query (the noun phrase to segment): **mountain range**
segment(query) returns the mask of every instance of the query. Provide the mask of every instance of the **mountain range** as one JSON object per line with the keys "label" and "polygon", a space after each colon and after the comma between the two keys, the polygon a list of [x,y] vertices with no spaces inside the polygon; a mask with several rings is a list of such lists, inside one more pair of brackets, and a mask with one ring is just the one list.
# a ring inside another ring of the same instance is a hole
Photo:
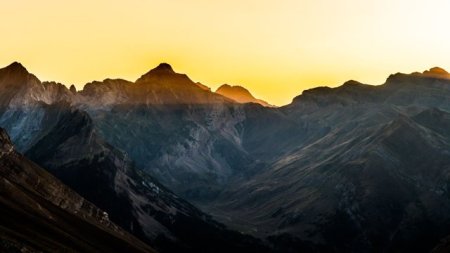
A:
{"label": "mountain range", "polygon": [[[449,74],[441,68],[407,74],[398,73],[390,76],[383,85],[375,86],[349,81],[336,88],[320,87],[304,91],[287,106],[277,107],[255,98],[244,87],[223,85],[215,93],[203,84],[194,82],[185,74],[176,73],[168,63],[161,64],[133,82],[120,79],[108,79],[87,84],[81,91],[53,82],[42,82],[19,63],[14,63],[0,70],[0,126],[4,128],[4,150],[14,150],[14,162],[28,165],[21,167],[21,188],[29,188],[39,192],[39,199],[53,199],[58,192],[69,191],[78,197],[57,196],[76,202],[82,200],[108,215],[107,224],[114,229],[103,228],[102,217],[93,217],[95,226],[117,237],[117,241],[146,252],[310,252],[426,252],[444,250],[450,234],[450,83]],[[45,223],[47,232],[57,228],[38,213],[40,209],[27,202],[34,221]],[[68,190],[40,191],[33,182],[46,180]],[[72,204],[66,209],[54,203],[49,212],[71,211],[68,220],[79,219]],[[6,172],[17,167],[7,160],[11,153],[2,150],[1,161]],[[6,245],[17,245],[28,241],[5,236]],[[65,224],[58,228],[71,232],[82,231]],[[15,180],[19,176],[6,173],[3,180]],[[43,234],[46,240],[55,241],[53,234]],[[45,179],[37,179],[33,175],[37,169]],[[13,194],[25,194],[18,189],[12,189]],[[101,247],[103,238],[98,231],[100,241],[95,243]],[[40,250],[53,252],[42,244]],[[38,247],[30,240],[28,247]],[[98,252],[112,252],[100,247]],[[86,252],[79,248],[72,248],[76,252]],[[15,202],[6,198],[3,203]]]}

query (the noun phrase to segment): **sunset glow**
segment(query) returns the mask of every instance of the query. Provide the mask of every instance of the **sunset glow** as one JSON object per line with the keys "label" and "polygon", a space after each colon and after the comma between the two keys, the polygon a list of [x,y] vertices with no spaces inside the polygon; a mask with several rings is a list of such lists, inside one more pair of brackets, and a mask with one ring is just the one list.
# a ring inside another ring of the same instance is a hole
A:
{"label": "sunset glow", "polygon": [[242,1],[170,0],[166,1],[140,0],[119,1],[115,0],[80,1],[32,0],[2,1],[0,9],[1,48],[0,53],[0,68],[14,61],[19,61],[42,80],[58,81],[67,85],[74,84],[81,89],[86,82],[108,78],[122,78],[134,81],[141,75],[161,62],[169,62],[177,72],[186,73],[195,81],[199,81],[214,89],[224,83],[245,86],[257,97],[277,105],[287,104],[305,89],[321,85],[336,86],[350,79],[372,84],[382,84],[389,74],[399,71],[406,72],[421,71],[436,66],[450,69],[450,33],[448,29],[450,22],[450,0],[343,0],[339,1],[327,0],[254,0]]}

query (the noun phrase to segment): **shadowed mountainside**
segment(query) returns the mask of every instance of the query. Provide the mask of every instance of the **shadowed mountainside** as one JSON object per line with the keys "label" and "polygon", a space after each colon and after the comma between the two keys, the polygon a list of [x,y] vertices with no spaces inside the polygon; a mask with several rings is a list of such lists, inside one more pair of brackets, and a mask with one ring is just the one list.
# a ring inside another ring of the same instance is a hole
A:
{"label": "shadowed mountainside", "polygon": [[43,169],[39,167],[20,154],[16,152],[5,131],[0,128],[0,190],[1,194],[0,199],[0,236],[1,240],[0,249],[4,252],[15,249],[26,252],[154,252],[152,249],[109,221],[108,214],[84,199],[59,181]]}
{"label": "shadowed mountainside", "polygon": [[77,110],[68,110],[60,115],[59,120],[51,130],[32,147],[27,151],[26,155],[39,164],[46,167],[49,171],[84,197],[108,212],[111,219],[123,228],[129,231],[162,252],[197,252],[201,251],[212,252],[263,252],[267,251],[258,240],[230,231],[193,206],[176,196],[145,173],[136,169],[125,153],[121,152],[102,140],[96,133],[93,123],[88,114]]}
{"label": "shadowed mountainside", "polygon": [[397,74],[391,76],[383,86],[370,86],[351,81],[338,88],[318,88],[306,91],[289,105],[280,109],[288,117],[295,120],[302,135],[294,145],[249,180],[235,182],[222,193],[215,205],[206,205],[220,219],[245,231],[285,243],[286,250],[295,250],[297,243],[311,242],[316,251],[379,252],[421,252],[428,251],[449,232],[449,211],[448,185],[450,173],[449,138],[448,134],[450,101],[450,82],[444,79],[415,74],[409,75]]}

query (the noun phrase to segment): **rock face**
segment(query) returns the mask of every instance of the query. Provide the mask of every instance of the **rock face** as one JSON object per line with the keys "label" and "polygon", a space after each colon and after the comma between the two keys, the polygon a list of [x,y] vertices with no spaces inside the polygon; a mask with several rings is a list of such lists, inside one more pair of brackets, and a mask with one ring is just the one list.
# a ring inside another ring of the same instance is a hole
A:
{"label": "rock face", "polygon": [[[350,81],[337,88],[320,87],[305,91],[289,105],[279,108],[268,108],[252,103],[242,104],[211,91],[189,79],[186,75],[177,73],[167,64],[162,64],[134,82],[109,79],[88,84],[83,90],[59,96],[44,93],[66,94],[47,87],[40,96],[32,96],[26,91],[42,85],[36,78],[17,65],[0,71],[0,88],[4,90],[0,118],[0,125],[7,129],[20,150],[56,175],[82,195],[108,212],[113,221],[164,251],[206,250],[242,251],[258,247],[258,241],[243,238],[222,228],[209,217],[177,196],[193,202],[232,228],[264,239],[281,252],[424,252],[431,250],[450,233],[450,201],[448,197],[450,177],[449,133],[450,121],[450,83],[445,70],[436,68],[420,73],[391,75],[382,86],[372,86]],[[201,245],[200,240],[207,235],[206,239],[211,245]],[[202,226],[194,232],[185,228]]]}
{"label": "rock face", "polygon": [[215,104],[211,105],[189,105],[155,106],[145,107],[138,105],[118,105],[109,111],[96,111],[92,116],[100,135],[106,139],[114,146],[127,151],[131,159],[135,161],[137,165],[155,177],[162,183],[184,197],[195,199],[212,198],[228,181],[232,175],[248,173],[246,169],[252,161],[242,147],[240,140],[240,129],[241,123],[245,118],[242,108],[237,105],[223,104]]}
{"label": "rock face", "polygon": [[0,214],[1,225],[0,230],[1,244],[0,249],[5,250],[14,248],[28,252],[111,252],[154,252],[151,248],[118,227],[109,220],[107,213],[101,210],[64,185],[57,179],[41,168],[36,165],[20,154],[16,152],[5,130],[0,129]]}
{"label": "rock face", "polygon": [[123,228],[147,242],[162,252],[197,252],[203,250],[209,252],[264,252],[265,249],[258,240],[229,231],[196,208],[178,197],[145,173],[135,168],[128,156],[101,139],[97,134],[92,121],[87,113],[77,110],[69,110],[61,113],[58,121],[52,129],[33,146],[27,151],[26,155],[39,164],[46,167],[49,171],[84,197],[108,212],[111,219]]}
{"label": "rock face", "polygon": [[239,103],[256,103],[266,107],[273,107],[275,106],[271,105],[265,101],[258,99],[255,98],[248,90],[241,86],[231,86],[227,84],[225,84],[221,86],[216,90],[216,93],[222,95],[231,99]]}

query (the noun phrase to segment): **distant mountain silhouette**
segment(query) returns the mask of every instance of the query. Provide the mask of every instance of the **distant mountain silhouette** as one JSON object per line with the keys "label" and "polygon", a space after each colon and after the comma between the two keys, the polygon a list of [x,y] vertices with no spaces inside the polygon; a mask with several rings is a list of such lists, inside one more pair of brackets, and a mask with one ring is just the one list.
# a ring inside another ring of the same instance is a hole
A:
{"label": "distant mountain silhouette", "polygon": [[258,99],[255,98],[248,90],[241,86],[231,86],[227,84],[225,84],[221,86],[216,90],[216,93],[224,96],[234,100],[235,101],[239,103],[256,103],[266,107],[274,107],[265,101]]}
{"label": "distant mountain silhouette", "polygon": [[439,67],[435,67],[423,72],[422,75],[423,76],[425,77],[440,78],[450,79],[450,75],[446,70]]}

